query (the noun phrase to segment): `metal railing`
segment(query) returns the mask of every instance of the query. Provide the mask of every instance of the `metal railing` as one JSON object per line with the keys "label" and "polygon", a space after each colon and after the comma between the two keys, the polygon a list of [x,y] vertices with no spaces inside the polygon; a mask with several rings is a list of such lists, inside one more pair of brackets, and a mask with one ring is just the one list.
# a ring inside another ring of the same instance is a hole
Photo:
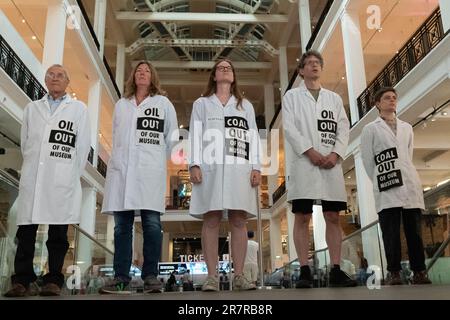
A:
{"label": "metal railing", "polygon": [[108,248],[92,236],[84,230],[77,225],[75,224],[70,225],[78,232],[82,234],[86,237],[91,241],[95,243],[96,245],[100,247],[105,251],[112,255],[114,255],[114,252],[110,249]]}
{"label": "metal railing", "polygon": [[98,155],[97,162],[97,170],[105,179],[106,177],[107,169],[107,165]]}
{"label": "metal railing", "polygon": [[314,29],[306,47],[306,50],[312,49],[311,48],[323,24],[325,19],[329,12],[333,3],[334,3],[334,0],[328,0],[316,25]]}
{"label": "metal railing", "polygon": [[436,47],[447,34],[444,31],[442,22],[440,9],[438,7],[431,15],[421,26],[375,78],[357,99],[359,115],[360,119],[366,115],[372,108],[372,99],[377,90],[386,86],[394,86],[400,82],[406,75]]}
{"label": "metal railing", "polygon": [[[79,7],[87,26],[92,37],[94,41],[98,51],[100,50],[100,44],[98,40],[97,36],[91,23],[88,16],[84,6],[81,0],[77,0],[77,3]],[[103,56],[103,62],[114,87],[118,97],[121,97],[121,94],[109,65],[105,56]]]}
{"label": "metal railing", "polygon": [[283,196],[286,191],[286,182],[284,181],[275,191],[272,195],[273,204],[274,204]]}
{"label": "metal railing", "polygon": [[83,16],[92,37],[98,50],[100,50],[100,44],[98,40],[93,27],[90,21],[84,6],[81,0],[77,0],[77,3]]}
{"label": "metal railing", "polygon": [[115,78],[109,65],[105,56],[103,56],[103,62],[105,66],[109,76],[111,80],[115,90],[119,98],[121,97],[121,93],[117,85]]}
{"label": "metal railing", "polygon": [[4,38],[0,34],[0,66],[8,75],[22,90],[30,99],[34,101],[41,99],[45,95],[47,91],[33,75],[24,63],[9,45]]}

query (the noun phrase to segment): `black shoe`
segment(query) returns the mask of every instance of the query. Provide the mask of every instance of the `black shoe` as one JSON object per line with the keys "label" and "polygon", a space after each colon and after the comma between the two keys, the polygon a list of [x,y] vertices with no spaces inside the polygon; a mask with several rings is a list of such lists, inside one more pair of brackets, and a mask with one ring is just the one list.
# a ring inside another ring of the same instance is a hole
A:
{"label": "black shoe", "polygon": [[357,286],[357,281],[353,280],[351,277],[341,270],[337,268],[333,268],[330,272],[329,277],[329,287],[353,287]]}
{"label": "black shoe", "polygon": [[403,285],[403,282],[401,278],[400,273],[399,271],[393,271],[389,273],[388,280],[386,281],[386,285],[391,285],[389,286],[398,285]]}
{"label": "black shoe", "polygon": [[299,279],[297,282],[295,287],[298,288],[312,288],[313,279],[312,278],[311,271],[309,267],[310,266],[302,266],[301,269],[301,271]]}

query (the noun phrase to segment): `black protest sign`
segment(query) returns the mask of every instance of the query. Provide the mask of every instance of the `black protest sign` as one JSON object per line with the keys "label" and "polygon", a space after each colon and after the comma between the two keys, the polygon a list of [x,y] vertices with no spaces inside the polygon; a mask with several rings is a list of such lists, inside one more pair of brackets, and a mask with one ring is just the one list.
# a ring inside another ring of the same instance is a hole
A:
{"label": "black protest sign", "polygon": [[318,120],[318,130],[320,133],[321,140],[321,144],[330,146],[334,146],[336,141],[337,123],[335,120],[335,116],[333,111],[327,110],[322,110],[320,114],[320,118]]}
{"label": "black protest sign", "polygon": [[137,142],[140,144],[144,144],[161,145],[160,134],[164,132],[164,118],[161,114],[161,110],[157,107],[150,107],[140,112],[141,114],[137,118],[136,132]]}
{"label": "black protest sign", "polygon": [[380,192],[386,191],[392,188],[402,186],[403,184],[402,175],[400,170],[396,168],[396,159],[398,159],[398,153],[396,148],[389,148],[377,154],[374,158],[377,169],[377,178],[378,188]]}
{"label": "black protest sign", "polygon": [[76,142],[76,135],[74,132],[74,123],[70,121],[66,120],[60,120],[58,123],[58,128],[50,131],[48,143],[51,144],[51,148],[49,156],[55,158],[72,159],[73,148],[75,148]]}
{"label": "black protest sign", "polygon": [[249,160],[250,141],[249,132],[249,128],[247,120],[245,118],[239,117],[233,116],[235,117],[225,117],[225,142],[226,154],[230,156],[242,158]]}

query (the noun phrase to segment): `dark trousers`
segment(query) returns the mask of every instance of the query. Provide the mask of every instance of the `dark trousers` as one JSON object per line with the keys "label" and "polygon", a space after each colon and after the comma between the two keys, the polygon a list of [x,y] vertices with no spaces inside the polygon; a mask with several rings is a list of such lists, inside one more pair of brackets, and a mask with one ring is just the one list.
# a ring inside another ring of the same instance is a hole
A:
{"label": "dark trousers", "polygon": [[421,209],[388,208],[379,212],[379,221],[382,233],[387,261],[387,270],[391,272],[396,271],[401,271],[401,252],[400,229],[400,223],[402,222],[407,243],[409,260],[411,270],[415,272],[426,270],[423,243],[421,233]]}
{"label": "dark trousers", "polygon": [[[12,283],[20,283],[26,287],[37,279],[33,266],[33,262],[35,249],[36,233],[39,225],[34,224],[32,225],[20,225],[16,234],[17,248],[14,264],[15,274],[11,277]],[[48,264],[49,272],[43,276],[44,284],[49,283],[57,284],[61,288],[64,283],[64,275],[61,273],[64,263],[65,256],[69,247],[67,236],[68,225],[49,225],[48,236],[46,243],[48,254]]]}

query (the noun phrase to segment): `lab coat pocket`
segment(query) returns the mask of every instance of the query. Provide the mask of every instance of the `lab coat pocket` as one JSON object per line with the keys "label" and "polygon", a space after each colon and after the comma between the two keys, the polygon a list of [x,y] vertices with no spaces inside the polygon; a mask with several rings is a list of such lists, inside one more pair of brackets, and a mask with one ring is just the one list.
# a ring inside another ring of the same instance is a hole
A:
{"label": "lab coat pocket", "polygon": [[139,152],[138,153],[138,169],[143,169],[164,170],[166,160],[164,147],[160,146],[152,146],[150,147],[144,147],[138,148]]}
{"label": "lab coat pocket", "polygon": [[121,165],[121,153],[118,149],[116,152],[114,152],[109,161],[108,165],[108,169],[115,170],[120,170],[122,166]]}
{"label": "lab coat pocket", "polygon": [[73,188],[75,179],[74,178],[74,167],[72,162],[66,162],[63,161],[55,163],[54,180],[55,187],[64,188],[70,189]]}

